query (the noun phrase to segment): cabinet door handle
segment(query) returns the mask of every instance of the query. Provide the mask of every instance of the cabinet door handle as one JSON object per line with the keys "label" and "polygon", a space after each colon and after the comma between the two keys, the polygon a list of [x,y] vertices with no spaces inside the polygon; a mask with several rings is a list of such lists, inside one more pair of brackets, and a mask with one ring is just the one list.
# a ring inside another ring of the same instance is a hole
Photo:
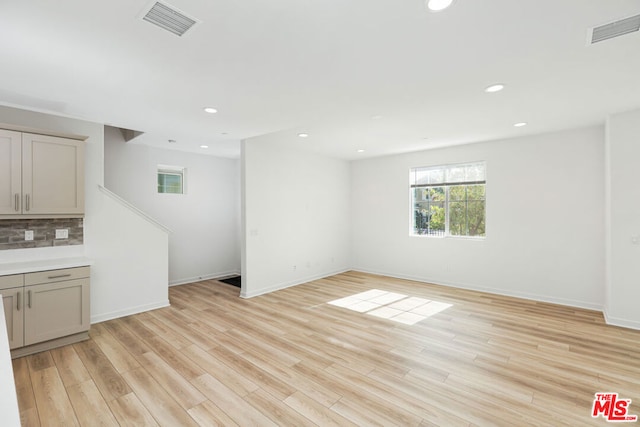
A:
{"label": "cabinet door handle", "polygon": [[62,274],[60,275],[48,276],[48,279],[53,279],[60,278],[69,277],[72,275],[70,274]]}
{"label": "cabinet door handle", "polygon": [[17,212],[19,211],[19,207],[20,201],[19,193],[15,193],[15,211]]}
{"label": "cabinet door handle", "polygon": [[16,306],[17,311],[20,311],[20,306],[21,306],[20,302],[21,296],[21,292],[19,292],[21,291],[17,292],[17,308]]}
{"label": "cabinet door handle", "polygon": [[31,299],[31,295],[32,291],[30,289],[28,292],[28,308],[31,308],[32,306]]}
{"label": "cabinet door handle", "polygon": [[25,205],[26,211],[29,211],[30,209],[30,195],[28,194],[24,197],[26,198],[26,202]]}

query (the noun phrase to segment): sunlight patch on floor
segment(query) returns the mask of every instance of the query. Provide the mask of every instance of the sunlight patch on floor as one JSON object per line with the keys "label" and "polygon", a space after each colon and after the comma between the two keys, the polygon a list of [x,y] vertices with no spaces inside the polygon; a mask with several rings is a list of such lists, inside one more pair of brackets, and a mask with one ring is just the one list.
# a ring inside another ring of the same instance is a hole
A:
{"label": "sunlight patch on floor", "polygon": [[452,304],[415,297],[410,296],[403,294],[375,289],[328,302],[328,304],[377,317],[387,319],[409,325],[415,324],[447,309],[452,306]]}

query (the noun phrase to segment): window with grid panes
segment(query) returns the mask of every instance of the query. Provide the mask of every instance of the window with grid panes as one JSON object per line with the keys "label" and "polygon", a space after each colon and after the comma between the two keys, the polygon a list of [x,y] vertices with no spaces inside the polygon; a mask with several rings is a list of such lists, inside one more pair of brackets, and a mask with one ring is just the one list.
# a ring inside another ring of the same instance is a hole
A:
{"label": "window with grid panes", "polygon": [[412,208],[411,235],[417,235],[443,237],[448,236],[484,237],[486,232],[486,199],[485,195],[486,179],[486,168],[484,162],[469,163],[424,167],[418,167],[410,169],[410,188]]}

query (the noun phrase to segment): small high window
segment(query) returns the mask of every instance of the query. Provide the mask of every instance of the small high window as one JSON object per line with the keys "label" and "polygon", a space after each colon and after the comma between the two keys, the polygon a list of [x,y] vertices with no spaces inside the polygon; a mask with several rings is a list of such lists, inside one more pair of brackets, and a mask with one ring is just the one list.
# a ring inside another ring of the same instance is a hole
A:
{"label": "small high window", "polygon": [[410,188],[412,204],[412,235],[441,236],[460,236],[485,237],[486,197],[485,199],[486,174],[484,161],[474,163],[412,168],[410,172]]}
{"label": "small high window", "polygon": [[158,185],[158,193],[184,194],[184,182],[185,168],[176,166],[158,165],[157,181]]}

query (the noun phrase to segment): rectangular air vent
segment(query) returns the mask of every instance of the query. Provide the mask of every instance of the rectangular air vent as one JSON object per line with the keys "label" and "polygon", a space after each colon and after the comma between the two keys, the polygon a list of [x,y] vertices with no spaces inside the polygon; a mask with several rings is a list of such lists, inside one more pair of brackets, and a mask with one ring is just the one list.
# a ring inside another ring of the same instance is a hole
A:
{"label": "rectangular air vent", "polygon": [[640,15],[636,15],[620,20],[593,28],[591,32],[591,44],[599,42],[620,36],[638,31],[640,28]]}
{"label": "rectangular air vent", "polygon": [[199,21],[189,17],[172,7],[164,3],[158,2],[154,2],[142,19],[158,26],[170,32],[179,36],[183,35]]}

